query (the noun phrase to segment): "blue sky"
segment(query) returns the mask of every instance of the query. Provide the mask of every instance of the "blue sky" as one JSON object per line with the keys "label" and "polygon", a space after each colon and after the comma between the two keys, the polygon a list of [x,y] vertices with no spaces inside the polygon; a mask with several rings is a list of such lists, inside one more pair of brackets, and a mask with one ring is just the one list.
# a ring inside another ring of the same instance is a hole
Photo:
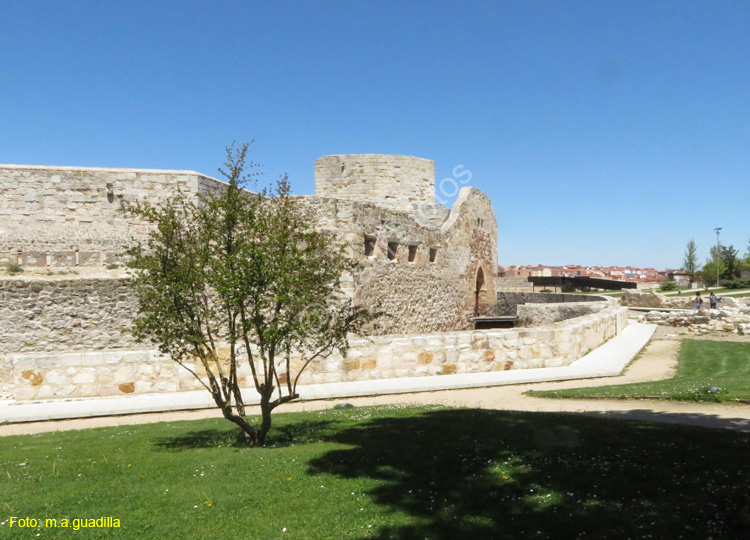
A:
{"label": "blue sky", "polygon": [[703,260],[716,240],[714,227],[723,227],[721,240],[745,253],[750,237],[750,5],[747,1],[573,1],[455,2],[373,1],[369,2],[139,1],[1,1],[0,27],[0,163],[176,169],[191,169],[216,177],[227,143],[254,139],[252,158],[263,165],[269,181],[288,172],[296,193],[313,193],[314,160],[323,155],[349,153],[393,153],[435,159],[438,183],[460,165],[472,172],[471,184],[491,196],[499,224],[499,263],[505,264],[681,266],[686,241],[694,238]]}

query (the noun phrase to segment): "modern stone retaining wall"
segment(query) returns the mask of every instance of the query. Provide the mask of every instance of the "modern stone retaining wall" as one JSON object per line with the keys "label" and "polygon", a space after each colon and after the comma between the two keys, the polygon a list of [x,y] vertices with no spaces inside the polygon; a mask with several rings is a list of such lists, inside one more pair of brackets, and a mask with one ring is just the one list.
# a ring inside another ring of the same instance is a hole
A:
{"label": "modern stone retaining wall", "polygon": [[596,302],[591,302],[552,304],[527,304],[517,306],[517,312],[516,327],[531,327],[549,324],[579,317],[589,314],[598,312],[607,307],[607,303],[598,301]]}
{"label": "modern stone retaining wall", "polygon": [[[571,363],[621,332],[627,324],[627,308],[609,305],[597,313],[546,326],[524,329],[481,330],[405,336],[391,335],[352,340],[352,347],[347,357],[334,356],[311,365],[301,383],[323,383],[459,373],[470,373],[563,366]],[[61,354],[0,354],[0,398],[19,400],[84,397],[173,392],[200,389],[200,385],[187,371],[154,351],[121,349],[92,352],[72,352]],[[250,381],[249,368],[243,368],[239,375]]]}
{"label": "modern stone retaining wall", "polygon": [[607,297],[594,295],[585,295],[558,293],[519,292],[497,291],[497,316],[517,316],[517,307],[526,304],[554,304],[571,303],[594,302],[605,302],[609,300]]}
{"label": "modern stone retaining wall", "polygon": [[318,383],[460,373],[471,373],[518,369],[527,369],[568,365],[621,332],[627,324],[627,310],[613,305],[597,313],[550,325],[524,329],[504,329],[438,333],[412,336],[381,336],[351,342],[353,346],[346,359],[333,358],[311,369],[309,382]]}

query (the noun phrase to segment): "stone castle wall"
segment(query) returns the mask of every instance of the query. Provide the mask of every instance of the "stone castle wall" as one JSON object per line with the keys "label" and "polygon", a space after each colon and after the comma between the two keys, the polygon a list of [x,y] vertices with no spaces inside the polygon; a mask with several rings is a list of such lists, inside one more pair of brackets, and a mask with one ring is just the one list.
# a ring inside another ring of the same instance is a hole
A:
{"label": "stone castle wall", "polygon": [[225,184],[212,178],[189,171],[0,165],[0,264],[17,263],[27,267],[53,267],[100,266],[121,260],[121,247],[134,236],[144,235],[149,227],[122,212],[123,204],[138,200],[158,204],[177,190],[190,194],[216,190]]}
{"label": "stone castle wall", "polygon": [[[374,336],[393,336],[374,349],[363,349],[362,355],[385,355],[345,364],[344,358],[338,360],[342,378],[399,376],[406,367],[386,368],[394,335],[470,330],[477,305],[494,304],[497,257],[497,225],[490,201],[480,190],[464,187],[451,210],[434,203],[434,166],[432,161],[396,156],[332,156],[318,161],[337,165],[339,174],[351,169],[350,181],[370,186],[358,196],[355,187],[334,191],[335,179],[320,188],[326,196],[299,197],[318,229],[332,235],[362,267],[344,281],[344,290],[356,303],[385,313],[370,330]],[[0,281],[0,385],[19,399],[98,395],[193,389],[195,385],[175,373],[173,364],[135,342],[127,330],[136,311],[133,295],[119,270],[101,270],[111,277],[87,278],[49,276],[5,278]],[[19,262],[26,267],[95,267],[121,261],[121,248],[133,238],[148,234],[149,224],[134,221],[121,211],[124,204],[140,200],[157,205],[177,189],[192,195],[221,189],[225,184],[193,172],[59,167],[29,167],[0,165],[0,263]],[[417,353],[419,366],[446,364],[446,371],[468,369],[444,359],[436,350],[426,350],[437,362],[431,363]],[[322,371],[310,370],[310,381],[335,380],[330,361]],[[442,336],[431,340],[451,346]],[[402,361],[409,366],[412,355]]]}
{"label": "stone castle wall", "polygon": [[424,203],[431,205],[435,203],[435,180],[434,161],[415,157],[373,154],[335,155],[320,157],[315,163],[315,193],[317,197],[365,201],[373,201],[379,204],[411,210],[414,204]]}
{"label": "stone castle wall", "polygon": [[[348,222],[358,251],[363,251],[363,229],[378,234],[379,241],[372,256],[358,255],[364,267],[348,284],[349,292],[358,303],[386,313],[373,329],[373,334],[416,333],[468,329],[472,327],[473,308],[472,299],[476,273],[479,267],[491,268],[491,260],[494,255],[492,231],[474,231],[477,245],[484,247],[484,251],[472,251],[471,246],[454,246],[450,239],[439,232],[408,224],[404,215],[391,214],[392,220],[403,219],[403,223],[392,222],[378,232],[380,210],[371,206],[369,215],[357,222]],[[0,353],[92,351],[136,346],[132,336],[126,332],[136,312],[136,305],[126,277],[86,278],[54,276],[29,278],[22,276],[0,278]],[[403,240],[391,261],[387,254],[387,239],[397,232]],[[318,201],[317,216],[336,215],[336,205]],[[409,242],[417,242],[413,263],[409,261]],[[437,249],[434,261],[430,262],[430,249]],[[491,293],[492,282],[487,280],[488,297]],[[462,227],[456,233],[466,234]],[[349,202],[350,210],[357,205]]]}
{"label": "stone castle wall", "polygon": [[[351,257],[361,263],[362,268],[346,285],[345,289],[357,304],[383,312],[383,316],[369,330],[371,334],[418,333],[469,329],[473,327],[478,273],[481,269],[484,280],[481,290],[480,303],[494,305],[497,250],[497,224],[490,200],[480,191],[465,186],[451,210],[442,214],[443,218],[437,223],[435,217],[440,214],[432,208],[429,219],[415,219],[414,213],[380,206],[374,203],[313,197],[302,198],[302,202],[311,213],[319,230],[332,233],[346,246]],[[366,248],[367,242],[371,242],[371,253]]]}
{"label": "stone castle wall", "polygon": [[[471,328],[475,310],[478,273],[484,275],[479,297],[482,304],[493,303],[497,257],[497,225],[490,200],[479,190],[464,187],[452,209],[434,203],[434,162],[405,156],[329,156],[318,161],[317,179],[323,178],[320,168],[324,162],[369,183],[372,188],[394,182],[385,199],[354,199],[356,192],[339,193],[344,199],[317,196],[299,197],[317,228],[348,247],[350,256],[362,263],[362,269],[344,283],[344,289],[356,303],[385,313],[370,330],[375,334],[383,334],[462,330]],[[227,184],[196,173],[185,171],[18,166],[0,166],[0,263],[19,262],[22,266],[47,268],[98,267],[123,260],[122,247],[149,232],[150,226],[123,212],[123,207],[138,200],[158,205],[178,190],[189,195],[219,190]],[[18,353],[30,341],[17,330],[12,341],[7,335],[24,314],[31,315],[28,304],[50,317],[82,300],[79,288],[102,287],[100,305],[108,305],[106,288],[122,289],[105,281],[92,285],[92,281],[64,285],[6,285],[5,294],[18,309],[5,311],[10,320],[4,322],[6,338],[0,349]],[[31,341],[67,350],[65,343],[56,343],[58,332],[77,322],[65,314],[51,330],[43,318],[29,323],[29,331],[44,327],[47,334]],[[73,334],[78,345],[72,350],[112,346],[115,339],[104,330],[93,333],[96,337]],[[406,196],[413,191],[419,204],[409,200],[409,209],[388,202],[391,195]],[[135,311],[129,300],[120,302],[124,319]],[[372,253],[365,253],[365,243],[372,242]],[[48,298],[54,298],[57,306],[45,306]],[[36,289],[43,290],[43,297],[32,297]],[[111,318],[119,317],[120,307],[111,313]],[[25,294],[32,295],[17,302]]]}
{"label": "stone castle wall", "polygon": [[0,354],[32,352],[53,352],[88,351],[133,347],[139,346],[127,331],[137,310],[133,296],[126,279],[107,278],[91,279],[32,279],[15,277],[0,280]]}

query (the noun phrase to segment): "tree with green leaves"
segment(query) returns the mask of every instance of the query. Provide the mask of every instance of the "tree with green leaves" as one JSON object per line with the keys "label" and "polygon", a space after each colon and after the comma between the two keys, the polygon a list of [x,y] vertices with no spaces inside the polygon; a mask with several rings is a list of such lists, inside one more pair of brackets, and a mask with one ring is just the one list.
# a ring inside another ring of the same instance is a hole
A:
{"label": "tree with green leaves", "polygon": [[695,275],[699,268],[698,263],[697,247],[695,241],[692,239],[688,241],[683,262],[683,266],[685,273],[689,276],[691,285],[694,279]]}
{"label": "tree with green leaves", "polygon": [[[340,287],[342,274],[355,271],[355,263],[327,236],[315,231],[298,200],[292,196],[286,177],[278,181],[274,189],[251,193],[243,188],[251,180],[246,170],[247,143],[238,148],[228,147],[225,168],[219,170],[229,183],[223,191],[191,198],[179,194],[160,207],[134,206],[131,211],[152,223],[153,230],[146,241],[128,246],[133,288],[140,308],[131,330],[137,338],[155,343],[161,351],[190,372],[209,391],[225,418],[239,426],[249,444],[264,445],[271,425],[271,413],[277,407],[298,398],[297,387],[302,373],[312,362],[322,360],[337,351],[346,355],[349,337],[375,316],[345,298]],[[244,385],[258,393],[262,418],[259,427],[248,418]]]}
{"label": "tree with green leaves", "polygon": [[733,245],[728,246],[720,246],[719,257],[723,267],[720,276],[721,279],[728,280],[736,279],[740,277],[741,269],[741,260],[738,256],[738,250],[733,247]]}
{"label": "tree with green leaves", "polygon": [[701,273],[703,285],[705,289],[716,285],[717,281],[717,272],[719,277],[724,269],[723,264],[721,260],[716,261],[713,259],[707,259],[705,264],[703,266]]}

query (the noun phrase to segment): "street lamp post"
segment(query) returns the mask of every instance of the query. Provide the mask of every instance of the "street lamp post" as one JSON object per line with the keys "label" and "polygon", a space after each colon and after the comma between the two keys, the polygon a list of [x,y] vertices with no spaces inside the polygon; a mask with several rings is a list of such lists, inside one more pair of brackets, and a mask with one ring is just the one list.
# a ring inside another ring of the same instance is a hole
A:
{"label": "street lamp post", "polygon": [[717,238],[717,246],[715,258],[715,267],[717,274],[716,283],[717,289],[719,286],[719,265],[720,247],[719,236],[722,229],[721,227],[717,227],[715,230]]}

